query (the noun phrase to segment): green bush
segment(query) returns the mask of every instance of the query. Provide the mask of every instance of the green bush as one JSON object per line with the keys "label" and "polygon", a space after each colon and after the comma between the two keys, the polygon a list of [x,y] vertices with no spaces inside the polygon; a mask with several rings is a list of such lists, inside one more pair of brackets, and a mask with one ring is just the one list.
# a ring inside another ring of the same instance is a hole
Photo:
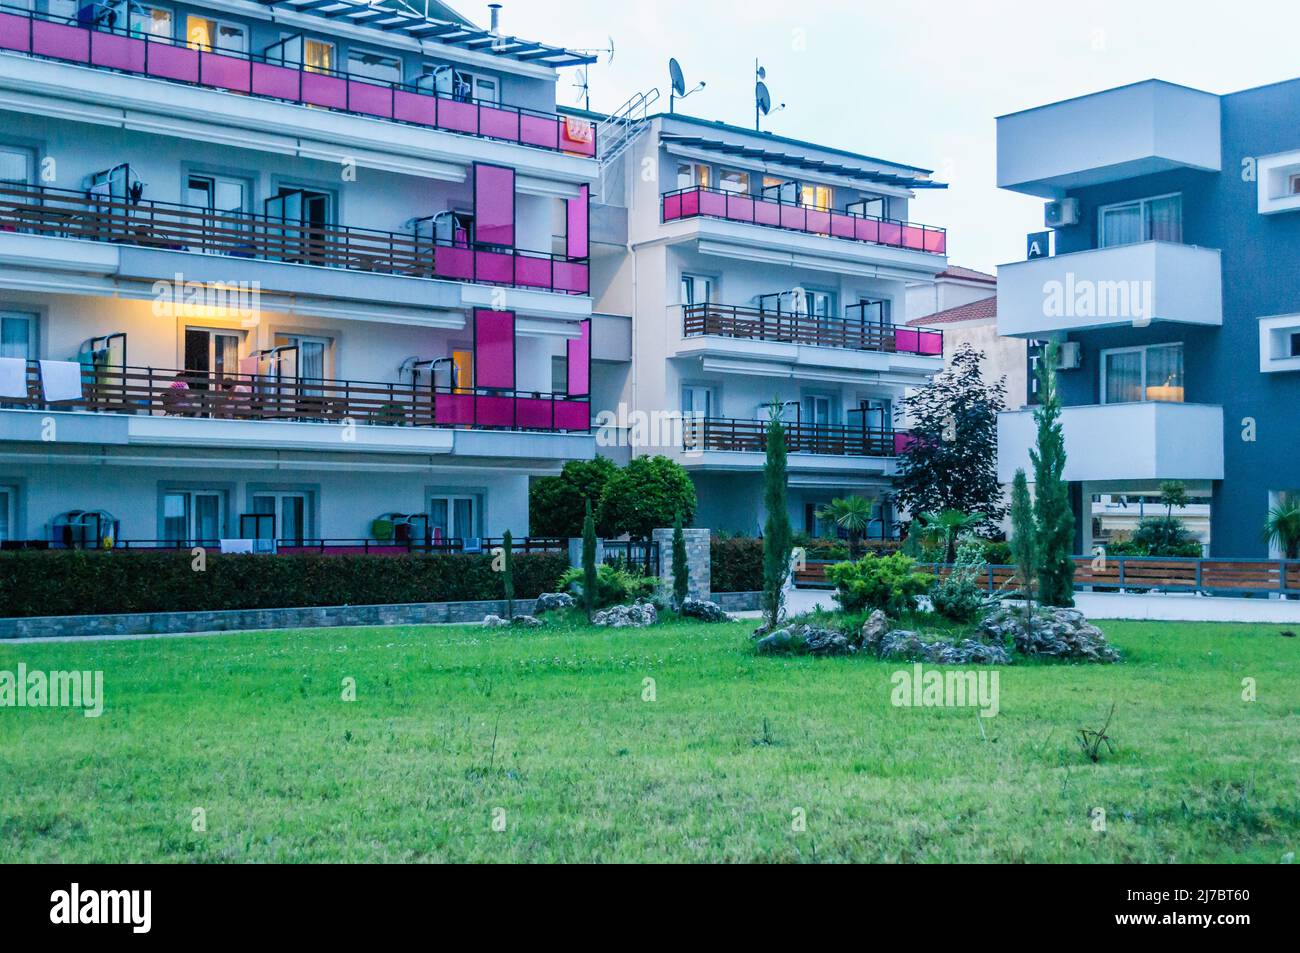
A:
{"label": "green bush", "polygon": [[854,613],[878,609],[895,618],[915,607],[917,597],[928,591],[934,579],[927,573],[916,571],[916,561],[900,552],[882,557],[871,553],[856,562],[837,563],[827,567],[827,579],[836,586],[836,598],[845,612]]}
{"label": "green bush", "polygon": [[607,482],[619,469],[609,458],[598,456],[589,461],[577,460],[567,462],[558,476],[537,478],[531,482],[529,490],[529,523],[531,535],[538,537],[576,538],[581,536],[586,504],[596,507]]}
{"label": "green bush", "polygon": [[[597,568],[597,586],[593,608],[599,609],[649,598],[654,594],[658,582],[656,578],[636,574],[621,568],[603,564]],[[584,570],[578,566],[565,571],[560,578],[560,589],[570,591],[580,598],[584,595]]]}
{"label": "green bush", "polygon": [[739,592],[756,592],[762,590],[763,576],[763,545],[761,540],[747,537],[725,537],[713,536],[710,541],[711,557],[711,590],[718,593]]}
{"label": "green bush", "polygon": [[[19,551],[0,553],[0,617],[197,611],[496,600],[505,598],[502,574],[492,570],[492,555],[418,555],[372,556],[290,555],[207,555],[204,571],[196,571],[190,552]],[[530,598],[555,589],[569,562],[565,553],[516,554],[513,559],[516,598]]]}
{"label": "green bush", "polygon": [[968,623],[975,620],[983,606],[986,598],[984,589],[987,565],[985,561],[985,541],[969,535],[959,540],[956,562],[947,577],[936,581],[930,594],[934,610],[943,617],[958,623]]}
{"label": "green bush", "polygon": [[616,538],[626,533],[634,538],[649,539],[655,528],[670,527],[680,515],[683,526],[692,526],[697,506],[697,498],[694,485],[685,469],[675,461],[663,456],[642,456],[632,459],[626,467],[612,474],[603,487],[596,514],[597,528],[603,538]]}
{"label": "green bush", "polygon": [[1203,551],[1200,543],[1196,538],[1177,517],[1147,517],[1142,519],[1129,539],[1114,541],[1106,546],[1107,552],[1111,555],[1182,557],[1200,557]]}

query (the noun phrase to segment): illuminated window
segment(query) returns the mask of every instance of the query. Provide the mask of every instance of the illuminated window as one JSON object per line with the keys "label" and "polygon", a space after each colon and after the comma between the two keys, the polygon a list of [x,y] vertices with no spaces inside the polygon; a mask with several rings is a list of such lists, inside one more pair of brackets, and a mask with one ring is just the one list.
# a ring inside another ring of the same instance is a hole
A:
{"label": "illuminated window", "polygon": [[329,42],[305,38],[303,60],[304,67],[307,71],[318,72],[328,72],[333,69],[334,59],[334,46]]}
{"label": "illuminated window", "polygon": [[132,5],[129,16],[130,32],[134,34],[169,39],[173,37],[173,27],[172,12],[165,8]]}
{"label": "illuminated window", "polygon": [[455,372],[455,384],[457,392],[468,392],[473,386],[473,352],[469,350],[453,350],[452,355],[452,361]]}
{"label": "illuminated window", "polygon": [[832,209],[833,192],[830,186],[809,185],[805,184],[801,188],[800,203],[806,207],[811,207],[823,209]]}
{"label": "illuminated window", "polygon": [[711,179],[709,166],[700,164],[679,163],[677,167],[677,181],[679,189],[683,189],[697,187],[709,187]]}
{"label": "illuminated window", "polygon": [[720,172],[719,179],[719,186],[723,191],[738,194],[747,194],[749,190],[749,174],[742,171],[725,169]]}

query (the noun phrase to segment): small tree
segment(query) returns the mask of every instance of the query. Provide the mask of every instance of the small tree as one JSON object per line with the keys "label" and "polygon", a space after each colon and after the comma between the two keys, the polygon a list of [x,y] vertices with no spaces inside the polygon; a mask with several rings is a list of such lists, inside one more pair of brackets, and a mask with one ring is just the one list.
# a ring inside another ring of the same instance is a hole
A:
{"label": "small tree", "polygon": [[674,520],[672,542],[672,567],[674,603],[679,610],[689,596],[689,569],[683,529],[680,515]]}
{"label": "small tree", "polygon": [[608,458],[598,456],[588,461],[575,460],[567,462],[558,476],[534,479],[529,486],[529,522],[531,533],[536,536],[547,537],[574,538],[581,535],[586,503],[597,506],[606,484],[619,468]]}
{"label": "small tree", "polygon": [[1161,504],[1166,506],[1166,512],[1164,526],[1169,537],[1162,541],[1165,547],[1173,546],[1176,541],[1173,537],[1181,526],[1181,522],[1175,520],[1172,514],[1175,508],[1181,509],[1187,506],[1188,498],[1185,485],[1178,481],[1166,481],[1161,483],[1160,494]]}
{"label": "small tree", "polygon": [[764,535],[764,563],[762,605],[767,629],[772,630],[776,628],[783,614],[784,604],[784,588],[789,574],[792,551],[792,534],[787,505],[787,449],[784,426],[780,418],[779,405],[774,405],[766,431],[766,456],[764,468],[764,501],[766,512]]}
{"label": "small tree", "polygon": [[625,468],[616,472],[605,485],[600,498],[596,518],[600,533],[607,538],[616,537],[626,533],[635,538],[648,539],[655,528],[670,526],[678,516],[688,527],[693,521],[697,505],[695,486],[681,464],[663,456],[642,456],[633,459]]}
{"label": "small tree", "polygon": [[1048,344],[1038,369],[1040,403],[1033,413],[1037,428],[1036,446],[1029,451],[1035,474],[1034,510],[1037,527],[1039,597],[1044,605],[1066,607],[1074,606],[1073,589],[1074,564],[1072,556],[1075,523],[1069,500],[1069,487],[1063,476],[1066,459],[1062,426],[1060,420],[1062,408],[1057,386],[1058,345],[1053,341]]}
{"label": "small tree", "polygon": [[502,545],[502,560],[503,588],[507,606],[507,619],[513,619],[515,589],[513,571],[513,541],[511,532],[507,529],[503,534]]}
{"label": "small tree", "polygon": [[857,559],[861,554],[861,540],[867,532],[873,515],[873,504],[870,500],[854,495],[844,498],[833,499],[830,504],[816,510],[816,517],[821,520],[831,522],[846,532],[848,539],[850,558]]}
{"label": "small tree", "polygon": [[1263,533],[1264,541],[1279,546],[1288,560],[1300,559],[1300,499],[1284,501],[1271,508],[1268,512]]}
{"label": "small tree", "polygon": [[597,544],[595,524],[590,501],[587,501],[582,528],[582,540],[583,595],[584,607],[589,622],[595,609],[595,602],[597,591],[597,573],[596,556]]}
{"label": "small tree", "polygon": [[1023,588],[1026,608],[1026,621],[1032,615],[1034,588],[1038,573],[1037,534],[1027,478],[1024,469],[1018,469],[1013,482],[1010,510],[1012,529],[1010,546]]}
{"label": "small tree", "polygon": [[944,547],[944,561],[951,564],[956,562],[957,541],[962,535],[973,533],[976,528],[987,523],[987,515],[980,512],[968,514],[958,510],[946,510],[940,513],[920,513],[918,519],[926,532],[933,532],[942,540]]}

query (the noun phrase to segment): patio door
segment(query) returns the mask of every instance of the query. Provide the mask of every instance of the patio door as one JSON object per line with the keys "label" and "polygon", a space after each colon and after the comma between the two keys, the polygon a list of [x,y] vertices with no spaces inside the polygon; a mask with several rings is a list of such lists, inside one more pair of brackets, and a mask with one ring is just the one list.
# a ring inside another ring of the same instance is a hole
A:
{"label": "patio door", "polygon": [[264,200],[265,217],[272,223],[282,223],[283,227],[268,229],[268,238],[271,247],[266,251],[269,258],[298,263],[327,264],[327,243],[325,231],[330,224],[330,197],[327,193],[307,190],[281,188],[279,194]]}
{"label": "patio door", "polygon": [[434,544],[455,540],[467,540],[479,538],[478,506],[476,496],[455,496],[435,496],[430,499],[429,524]]}
{"label": "patio door", "polygon": [[308,510],[306,494],[301,492],[256,493],[252,501],[252,510],[255,515],[272,517],[271,531],[277,543],[293,546],[303,546],[308,536]]}
{"label": "patio door", "polygon": [[163,537],[165,541],[180,546],[216,546],[223,535],[223,494],[219,491],[201,491],[169,491],[164,494],[162,503]]}
{"label": "patio door", "polygon": [[199,328],[186,328],[184,342],[184,368],[189,386],[198,389],[207,389],[213,379],[236,375],[239,371],[239,354],[241,338],[239,333]]}

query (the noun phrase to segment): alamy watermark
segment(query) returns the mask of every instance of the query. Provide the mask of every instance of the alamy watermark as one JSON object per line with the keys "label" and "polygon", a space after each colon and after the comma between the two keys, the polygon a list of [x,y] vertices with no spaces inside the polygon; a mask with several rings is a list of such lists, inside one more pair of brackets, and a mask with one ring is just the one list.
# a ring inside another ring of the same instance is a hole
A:
{"label": "alamy watermark", "polygon": [[96,718],[102,714],[104,706],[103,671],[29,671],[25,663],[19,663],[16,672],[0,669],[0,708],[39,708],[43,707],[82,708],[85,717]]}
{"label": "alamy watermark", "polygon": [[690,453],[704,450],[705,415],[701,412],[631,410],[626,403],[620,403],[616,411],[603,409],[595,416],[596,442],[598,447],[681,448]]}
{"label": "alamy watermark", "polygon": [[1073,272],[1067,272],[1064,281],[1050,280],[1043,284],[1043,315],[1049,318],[1111,319],[1129,322],[1140,328],[1151,323],[1153,311],[1153,283],[1149,280],[1124,280],[1102,281],[1077,278]]}
{"label": "alamy watermark", "polygon": [[155,281],[152,287],[153,295],[152,310],[155,316],[173,318],[215,318],[238,319],[247,326],[257,325],[260,315],[260,281],[220,282],[187,281],[182,273],[177,272],[172,281],[162,280]]}
{"label": "alamy watermark", "polygon": [[982,717],[995,717],[1000,709],[999,671],[926,668],[917,662],[910,670],[898,670],[891,677],[892,690],[891,703],[896,707],[923,707],[946,708],[977,707]]}

